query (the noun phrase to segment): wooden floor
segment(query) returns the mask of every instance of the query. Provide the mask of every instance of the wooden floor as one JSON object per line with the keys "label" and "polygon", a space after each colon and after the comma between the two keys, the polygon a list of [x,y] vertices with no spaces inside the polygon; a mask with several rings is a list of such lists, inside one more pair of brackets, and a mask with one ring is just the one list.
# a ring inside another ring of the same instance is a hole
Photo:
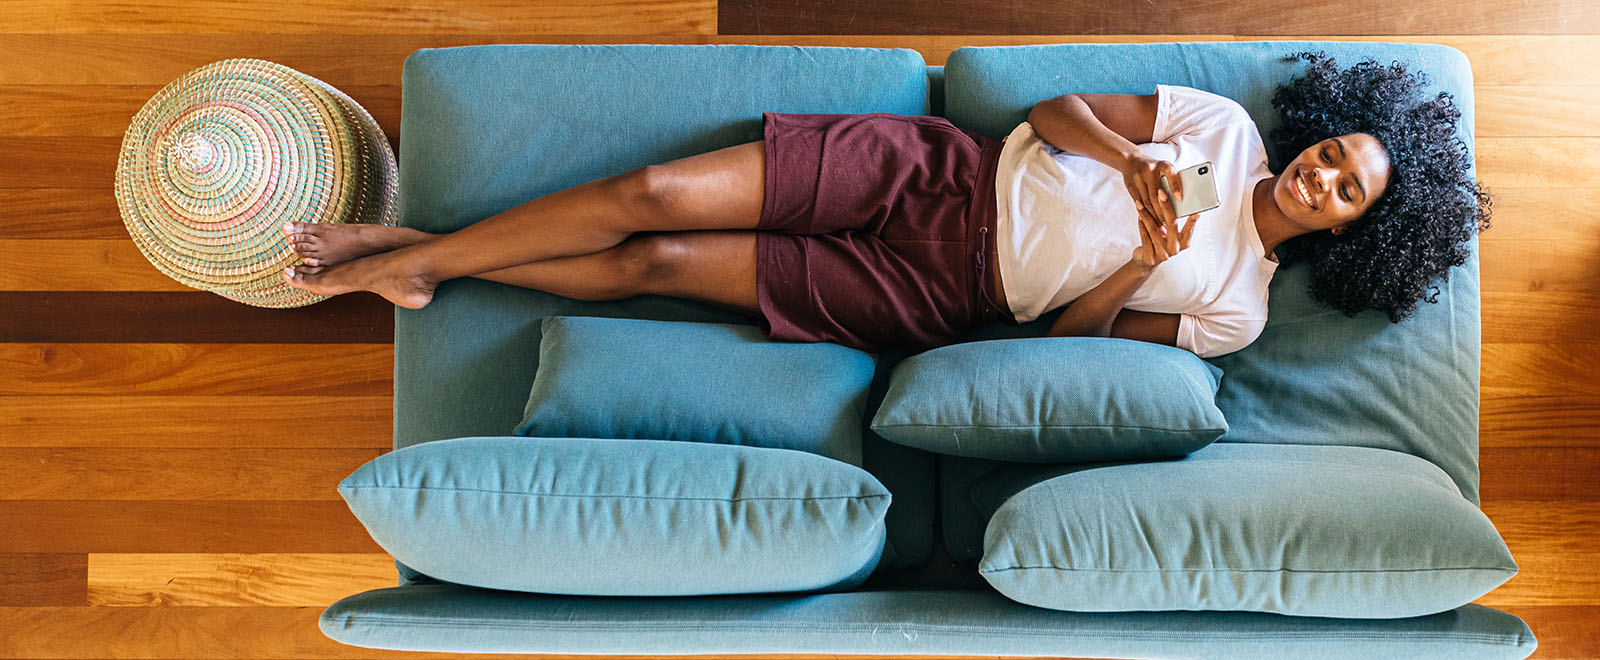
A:
{"label": "wooden floor", "polygon": [[147,264],[125,232],[110,185],[122,134],[136,110],[163,85],[195,67],[232,56],[264,58],[290,66],[344,90],[370,110],[393,140],[398,135],[402,59],[416,48],[491,43],[741,43],[915,48],[933,65],[958,46],[1091,41],[1175,41],[1292,38],[1436,42],[1464,50],[1476,74],[1478,173],[1496,198],[1493,229],[1482,236],[1483,334],[1481,445],[1483,508],[1506,538],[1522,572],[1479,602],[1522,616],[1541,639],[1537,658],[1600,658],[1600,287],[1600,5],[1586,0],[1491,2],[1355,0],[1340,3],[1152,2],[924,0],[841,3],[826,0],[589,0],[350,3],[334,0],[263,2],[0,0],[0,356],[0,659],[280,659],[436,657],[362,650],[326,640],[315,626],[320,609],[341,596],[395,583],[392,565],[342,503],[333,485],[391,445],[392,307],[370,294],[351,295],[297,310],[258,310],[184,288]]}

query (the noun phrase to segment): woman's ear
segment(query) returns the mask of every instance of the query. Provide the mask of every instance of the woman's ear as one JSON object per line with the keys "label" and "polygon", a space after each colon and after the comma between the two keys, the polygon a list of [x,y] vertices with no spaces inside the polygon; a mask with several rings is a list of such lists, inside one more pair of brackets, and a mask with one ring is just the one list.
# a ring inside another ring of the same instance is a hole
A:
{"label": "woman's ear", "polygon": [[1340,235],[1345,229],[1345,225],[1342,225],[1331,228],[1331,233],[1336,236]]}

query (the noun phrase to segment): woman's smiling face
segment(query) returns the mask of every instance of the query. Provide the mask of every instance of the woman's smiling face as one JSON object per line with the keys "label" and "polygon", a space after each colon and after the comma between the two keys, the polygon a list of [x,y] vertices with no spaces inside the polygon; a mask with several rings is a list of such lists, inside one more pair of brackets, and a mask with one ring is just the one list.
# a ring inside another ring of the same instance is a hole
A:
{"label": "woman's smiling face", "polygon": [[1273,197],[1279,208],[1289,221],[1309,231],[1333,228],[1356,220],[1378,200],[1385,191],[1390,172],[1390,161],[1378,140],[1366,133],[1352,133],[1321,141],[1304,150],[1285,168],[1273,190]]}

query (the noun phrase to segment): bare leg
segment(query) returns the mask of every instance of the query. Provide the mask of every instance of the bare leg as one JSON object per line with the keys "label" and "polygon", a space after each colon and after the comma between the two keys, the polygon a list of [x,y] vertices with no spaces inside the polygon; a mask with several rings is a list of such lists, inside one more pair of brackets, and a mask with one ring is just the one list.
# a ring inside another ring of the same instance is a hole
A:
{"label": "bare leg", "polygon": [[[575,299],[588,301],[619,300],[645,294],[666,295],[700,300],[756,318],[760,315],[756,294],[755,232],[745,231],[694,231],[690,232],[639,232],[615,246],[595,253],[544,260],[474,275],[481,279],[540,290]],[[437,239],[439,235],[401,228],[380,227],[387,239],[413,245]],[[327,267],[311,267],[304,270],[319,272]]]}
{"label": "bare leg", "polygon": [[427,304],[438,281],[487,272],[558,257],[590,254],[614,246],[636,231],[752,229],[758,224],[764,197],[765,178],[764,141],[757,141],[648,167],[552,193],[436,239],[317,269],[286,269],[285,276],[291,285],[327,296],[359,290],[374,291],[400,306],[417,309]]}

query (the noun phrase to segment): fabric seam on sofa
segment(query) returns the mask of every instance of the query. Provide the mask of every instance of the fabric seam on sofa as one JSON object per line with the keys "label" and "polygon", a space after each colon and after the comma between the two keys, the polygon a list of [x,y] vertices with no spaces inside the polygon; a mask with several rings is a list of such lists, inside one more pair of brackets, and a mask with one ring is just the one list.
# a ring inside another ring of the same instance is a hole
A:
{"label": "fabric seam on sofa", "polygon": [[863,499],[886,498],[890,495],[875,494],[807,497],[756,497],[734,498],[714,498],[638,495],[539,493],[478,489],[425,487],[391,486],[340,486],[339,489],[375,489],[490,493],[501,495],[519,495],[533,497],[562,497],[591,499],[598,498],[669,500],[728,502],[751,501],[810,501],[836,499]]}
{"label": "fabric seam on sofa", "polygon": [[[680,623],[639,623],[596,622],[609,629],[737,630],[760,631],[777,629],[786,630],[811,630],[822,632],[841,630],[865,631],[891,625],[897,630],[924,630],[984,636],[1060,636],[1060,631],[1044,630],[977,631],[961,626],[942,626],[926,624],[876,624],[871,626],[829,622],[816,624],[786,624],[775,622],[750,626],[744,625]],[[1288,633],[1302,637],[1286,637],[1283,632],[1267,633],[1212,632],[1206,635],[1222,638],[1277,638],[1287,642],[1301,641],[1303,636],[1313,643],[1327,638],[1390,640],[1400,637],[1494,642],[1502,646],[1506,640],[1521,640],[1522,635],[1498,635],[1483,633],[1441,633],[1396,631],[1382,634],[1328,631],[1292,631]],[[523,629],[531,627],[570,628],[574,622],[539,622],[535,621],[493,622],[470,620],[446,620],[436,617],[420,618],[362,615],[342,615],[369,623],[392,623],[410,626],[457,626],[479,628]],[[1162,637],[1176,639],[1193,639],[1196,631],[1145,631],[1099,630],[1087,635],[1136,639]],[[338,618],[328,618],[330,622],[338,622]]]}

